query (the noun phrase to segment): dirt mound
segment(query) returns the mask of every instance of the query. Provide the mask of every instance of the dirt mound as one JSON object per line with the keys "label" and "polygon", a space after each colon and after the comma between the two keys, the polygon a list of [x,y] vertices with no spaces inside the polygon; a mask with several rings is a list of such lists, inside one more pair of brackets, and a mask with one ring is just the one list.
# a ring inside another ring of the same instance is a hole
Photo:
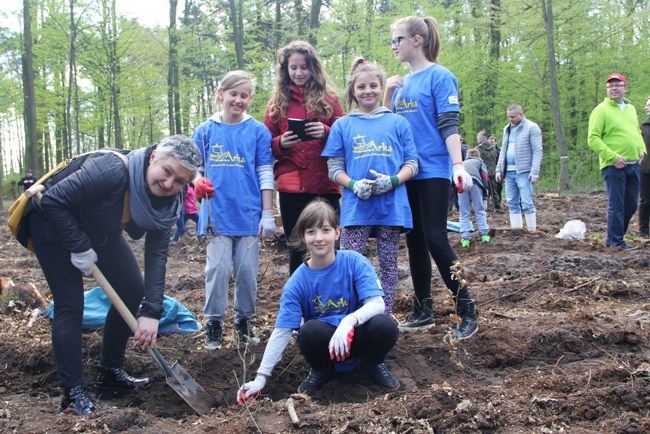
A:
{"label": "dirt mound", "polygon": [[[155,380],[151,388],[121,399],[100,402],[102,410],[84,418],[58,413],[60,398],[48,319],[33,316],[34,303],[4,292],[0,301],[0,430],[4,432],[127,432],[151,434],[221,432],[381,433],[482,432],[599,432],[622,433],[650,432],[650,245],[634,238],[636,222],[630,232],[630,244],[640,248],[632,251],[610,250],[603,246],[606,224],[606,197],[601,193],[575,196],[537,195],[539,231],[508,230],[507,214],[488,214],[495,235],[488,245],[474,240],[470,248],[460,249],[458,234],[450,234],[479,309],[480,330],[473,338],[453,346],[444,338],[450,328],[451,300],[438,275],[433,280],[436,326],[424,332],[403,333],[386,362],[402,383],[394,392],[373,385],[359,371],[337,375],[310,401],[292,396],[309,369],[293,343],[289,346],[262,395],[245,407],[235,403],[236,388],[254,375],[274,323],[282,287],[288,275],[286,247],[276,242],[266,242],[261,249],[257,316],[253,322],[263,344],[247,347],[238,346],[233,324],[226,322],[224,348],[213,352],[203,349],[203,333],[160,336],[159,347],[170,363],[176,360],[217,400],[219,406],[206,416],[198,417],[166,383],[164,375],[145,354],[134,348],[127,349],[126,368],[135,375],[148,375]],[[199,243],[183,241],[171,248],[166,293],[180,301],[203,321],[201,314],[204,301],[204,250]],[[0,277],[11,278],[18,289],[32,282],[43,293],[47,288],[36,259],[11,239],[4,223],[0,232]],[[399,271],[400,287],[393,314],[399,321],[408,317],[412,293],[406,249],[401,246]],[[90,381],[99,358],[101,329],[84,333],[85,376]],[[566,221],[578,218],[587,223],[587,239],[568,241],[554,238]],[[287,408],[294,407],[300,421],[292,423]],[[138,242],[132,242],[136,252],[142,251]]]}

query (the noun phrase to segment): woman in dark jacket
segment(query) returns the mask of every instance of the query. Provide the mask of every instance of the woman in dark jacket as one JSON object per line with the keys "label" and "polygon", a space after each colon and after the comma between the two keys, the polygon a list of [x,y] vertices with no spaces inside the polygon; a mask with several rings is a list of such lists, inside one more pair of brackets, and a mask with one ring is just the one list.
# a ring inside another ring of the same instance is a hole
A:
{"label": "woman in dark jacket", "polygon": [[[84,387],[82,352],[82,321],[84,305],[83,275],[90,276],[95,263],[133,314],[140,306],[137,331],[133,337],[143,346],[155,346],[159,320],[161,316],[167,257],[170,233],[182,206],[180,190],[194,178],[201,159],[193,140],[184,136],[172,136],[153,146],[132,151],[100,150],[79,156],[45,183],[46,190],[27,217],[29,236],[53,296],[55,307],[52,329],[52,340],[60,382],[64,390],[60,409],[85,415],[99,408]],[[106,318],[100,360],[95,385],[100,399],[131,393],[134,388],[150,386],[149,378],[135,379],[122,369],[126,345],[132,331],[112,306]],[[123,234],[122,228],[135,240],[145,235],[144,280],[137,261]],[[126,201],[127,197],[130,217],[126,223],[122,223]]]}

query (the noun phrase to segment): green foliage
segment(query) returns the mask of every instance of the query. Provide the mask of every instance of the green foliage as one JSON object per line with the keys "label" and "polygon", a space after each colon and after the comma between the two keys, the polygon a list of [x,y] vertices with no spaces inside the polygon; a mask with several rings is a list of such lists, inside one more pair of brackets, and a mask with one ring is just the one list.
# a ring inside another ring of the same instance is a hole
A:
{"label": "green foliage", "polygon": [[[458,77],[461,102],[461,132],[471,146],[481,128],[501,138],[507,106],[514,101],[523,105],[527,117],[541,125],[544,141],[544,155],[540,188],[557,189],[559,184],[560,158],[550,101],[550,82],[543,3],[500,0],[498,10],[491,0],[397,0],[334,0],[321,4],[319,26],[311,29],[310,2],[246,0],[193,0],[177,13],[179,87],[182,133],[189,134],[214,111],[213,101],[220,77],[237,66],[236,42],[242,43],[244,68],[256,77],[257,89],[248,112],[261,121],[274,81],[277,49],[294,39],[314,40],[331,80],[342,96],[351,61],[359,55],[381,64],[389,75],[408,73],[407,65],[397,62],[388,43],[394,19],[408,15],[435,16],[440,26],[442,48],[439,61]],[[41,137],[53,137],[52,150],[44,156],[51,159],[65,144],[60,141],[70,136],[72,153],[114,144],[116,134],[115,97],[118,110],[124,147],[133,148],[152,144],[168,133],[168,90],[169,32],[167,28],[145,28],[136,21],[110,16],[107,1],[75,0],[77,82],[69,89],[70,20],[69,1],[53,0],[39,3],[34,22],[34,57],[37,109]],[[647,79],[647,56],[650,51],[650,12],[647,2],[611,0],[557,0],[553,2],[555,50],[560,112],[569,162],[570,185],[577,189],[603,188],[596,156],[586,143],[589,112],[605,97],[604,80],[613,70],[625,74],[629,81],[629,97],[642,118],[644,98],[650,94],[650,83]],[[8,119],[20,118],[23,108],[21,88],[20,45],[21,34],[0,28],[0,126],[6,167],[17,154],[7,152]],[[77,98],[79,106],[68,106],[70,94]],[[498,47],[491,44],[495,28],[498,36]],[[237,26],[241,26],[240,40],[235,40]]]}

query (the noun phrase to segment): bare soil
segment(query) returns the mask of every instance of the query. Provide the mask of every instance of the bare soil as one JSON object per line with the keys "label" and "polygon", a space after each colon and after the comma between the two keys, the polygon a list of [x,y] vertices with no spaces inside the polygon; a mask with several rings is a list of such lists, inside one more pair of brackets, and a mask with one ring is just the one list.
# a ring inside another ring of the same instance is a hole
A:
{"label": "bare soil", "polygon": [[[469,249],[460,248],[458,234],[450,234],[480,312],[480,330],[473,338],[459,343],[446,339],[453,307],[438,275],[432,281],[437,326],[424,332],[403,333],[386,362],[402,383],[399,389],[391,392],[369,383],[360,372],[337,376],[311,400],[294,399],[298,423],[292,423],[286,404],[309,368],[292,343],[261,396],[247,406],[236,405],[237,386],[253,377],[274,323],[282,287],[288,275],[286,246],[266,241],[260,256],[258,314],[253,323],[263,343],[246,348],[237,345],[234,328],[227,322],[224,348],[213,352],[203,349],[203,333],[163,335],[158,346],[169,362],[177,360],[219,403],[209,415],[199,417],[165,382],[164,374],[146,354],[130,346],[125,367],[133,374],[150,376],[156,381],[152,388],[119,400],[99,401],[103,409],[85,418],[58,412],[60,394],[51,343],[49,319],[31,319],[34,305],[28,297],[9,302],[13,292],[3,294],[0,317],[0,432],[101,433],[129,432],[146,434],[223,432],[228,433],[437,433],[484,432],[507,433],[631,433],[650,432],[650,245],[638,239],[635,219],[628,235],[636,250],[622,251],[604,248],[607,203],[603,193],[560,196],[551,193],[537,195],[538,231],[507,230],[507,214],[489,214],[489,223],[497,231],[490,244],[481,244],[476,237]],[[203,322],[205,252],[197,242],[186,242],[171,249],[167,278],[167,294],[180,300]],[[18,290],[32,282],[43,294],[48,290],[35,257],[15,243],[3,223],[0,232],[0,276],[12,279]],[[400,251],[400,290],[393,314],[400,321],[408,316],[412,291],[406,249]],[[84,333],[85,377],[91,381],[99,355],[101,329]],[[554,237],[569,219],[583,219],[588,230],[585,240],[561,240]],[[139,243],[133,242],[136,253],[141,251]],[[92,280],[86,281],[88,289],[95,286]]]}

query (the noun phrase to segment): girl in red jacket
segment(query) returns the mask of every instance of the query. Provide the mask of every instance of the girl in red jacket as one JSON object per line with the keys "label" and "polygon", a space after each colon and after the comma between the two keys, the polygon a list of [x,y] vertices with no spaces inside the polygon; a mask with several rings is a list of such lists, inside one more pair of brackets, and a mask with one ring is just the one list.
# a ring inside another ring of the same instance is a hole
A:
{"label": "girl in red jacket", "polygon": [[[344,115],[341,103],[335,91],[327,82],[327,77],[315,48],[305,41],[293,41],[279,51],[275,85],[267,109],[264,122],[272,134],[272,151],[277,160],[274,171],[284,232],[289,237],[303,208],[316,197],[324,198],[339,212],[340,188],[329,179],[326,158],[321,157],[331,126],[335,120]],[[302,262],[303,251],[290,249],[289,254],[291,275]],[[303,120],[304,132],[300,131],[302,138],[289,128],[289,119]]]}

